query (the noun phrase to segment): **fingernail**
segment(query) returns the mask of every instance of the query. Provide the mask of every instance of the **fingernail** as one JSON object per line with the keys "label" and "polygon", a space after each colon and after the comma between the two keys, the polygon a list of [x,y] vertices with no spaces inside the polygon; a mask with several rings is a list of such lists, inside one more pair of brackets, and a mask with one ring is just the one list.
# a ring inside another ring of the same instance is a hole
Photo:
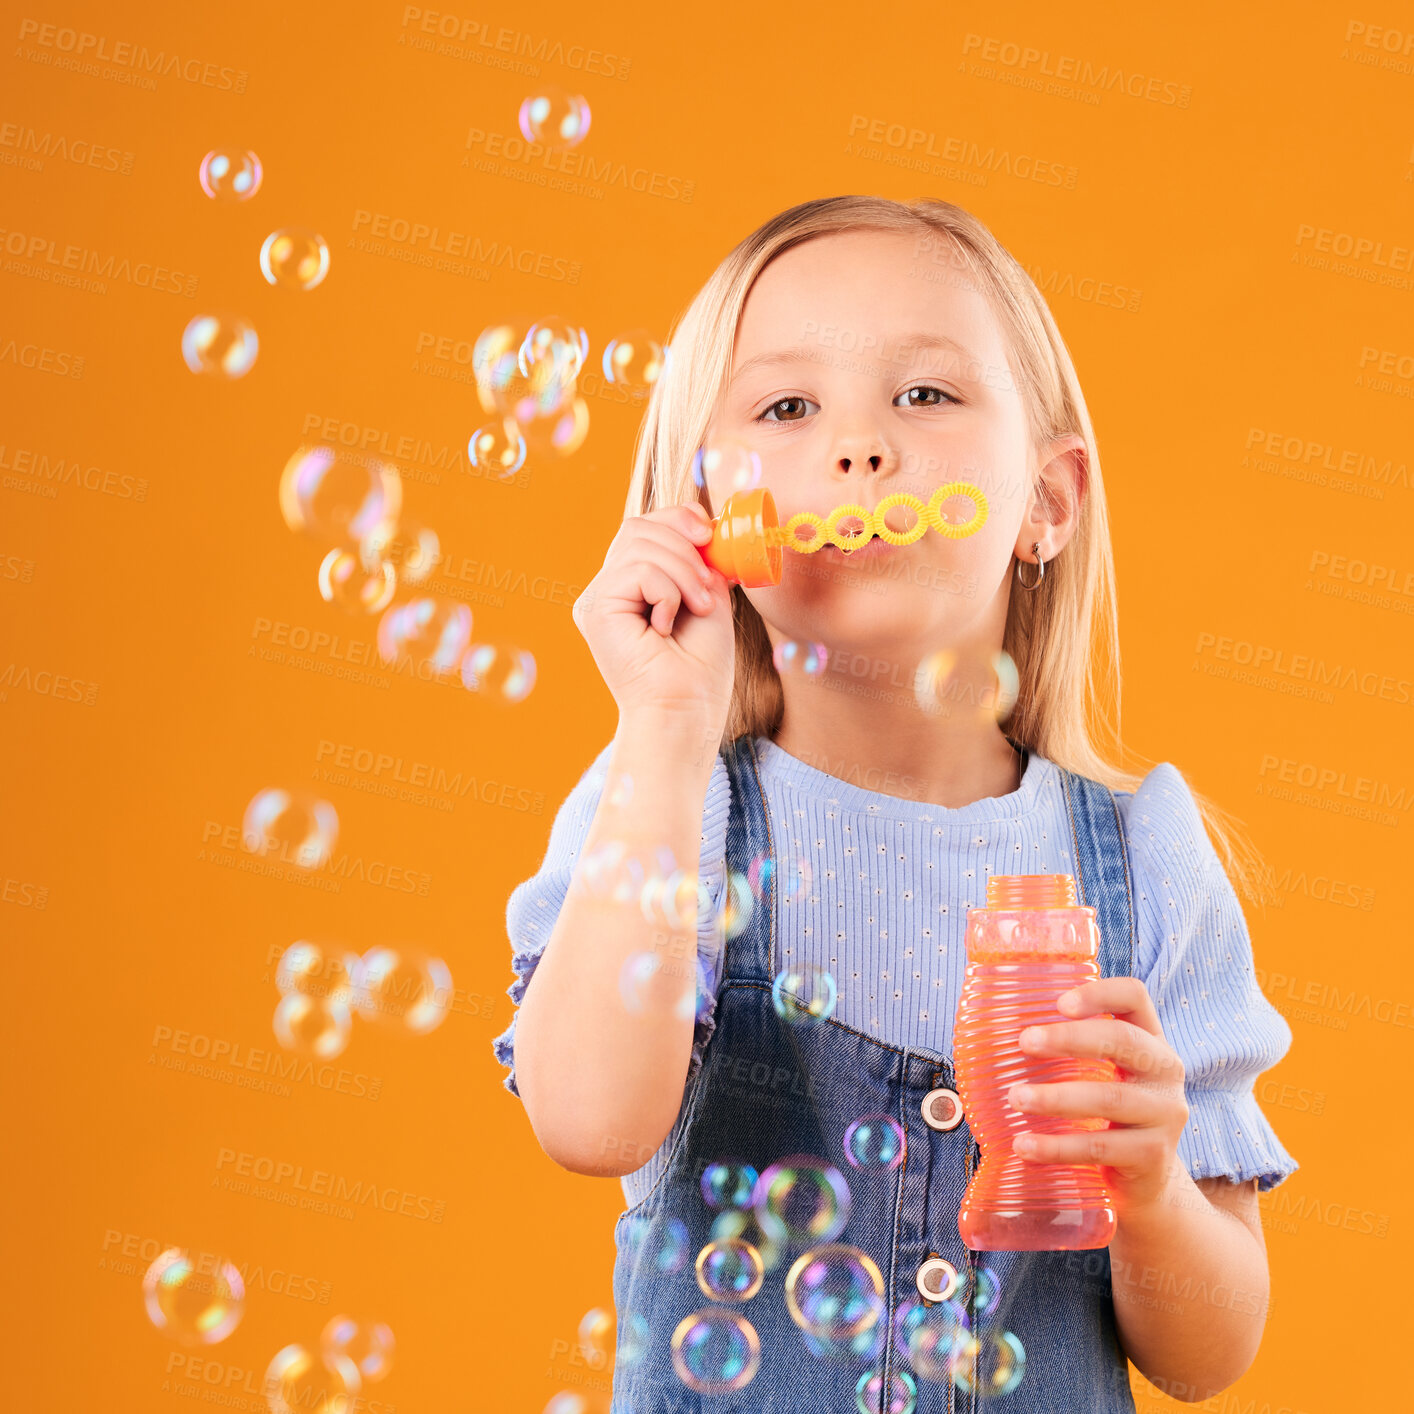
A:
{"label": "fingernail", "polygon": [[1034,1146],[1034,1141],[1030,1133],[1024,1133],[1015,1137],[1012,1142],[1013,1151],[1024,1152],[1032,1150]]}
{"label": "fingernail", "polygon": [[1066,1011],[1072,1010],[1078,1003],[1078,995],[1074,990],[1063,993],[1057,998],[1057,1004],[1058,1008]]}
{"label": "fingernail", "polygon": [[1030,1085],[1022,1083],[1016,1083],[1010,1089],[1008,1095],[1009,1103],[1016,1107],[1026,1104],[1032,1097],[1033,1091]]}
{"label": "fingernail", "polygon": [[1040,1029],[1035,1027],[1029,1027],[1022,1030],[1018,1036],[1018,1044],[1024,1048],[1028,1048],[1039,1044],[1042,1038]]}

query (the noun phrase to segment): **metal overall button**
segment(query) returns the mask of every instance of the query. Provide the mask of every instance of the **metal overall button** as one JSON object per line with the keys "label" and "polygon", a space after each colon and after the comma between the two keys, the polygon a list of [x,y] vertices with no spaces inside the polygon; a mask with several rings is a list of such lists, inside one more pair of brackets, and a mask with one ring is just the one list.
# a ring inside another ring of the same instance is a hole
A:
{"label": "metal overall button", "polygon": [[922,1115],[927,1125],[934,1130],[949,1131],[957,1127],[964,1117],[962,1104],[957,1092],[947,1088],[938,1088],[929,1092],[924,1098],[921,1105]]}
{"label": "metal overall button", "polygon": [[949,1261],[937,1256],[931,1256],[921,1264],[916,1275],[916,1285],[920,1295],[927,1301],[936,1302],[948,1300],[958,1288],[959,1282],[956,1268]]}

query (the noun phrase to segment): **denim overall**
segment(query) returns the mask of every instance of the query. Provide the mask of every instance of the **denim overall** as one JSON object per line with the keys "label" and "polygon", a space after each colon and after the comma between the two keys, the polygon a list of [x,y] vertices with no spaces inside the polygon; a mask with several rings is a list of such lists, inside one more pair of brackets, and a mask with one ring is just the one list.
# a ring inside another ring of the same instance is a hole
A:
{"label": "denim overall", "polygon": [[[917,1414],[958,1414],[994,1405],[1001,1414],[1134,1414],[1126,1358],[1116,1338],[1108,1250],[1044,1253],[970,1251],[957,1233],[959,1204],[980,1156],[958,1102],[950,1057],[886,1044],[831,1018],[812,1025],[786,1025],[773,1009],[772,981],[782,967],[773,870],[761,870],[762,899],[741,933],[728,941],[713,1034],[656,1166],[658,1179],[617,1221],[613,1285],[618,1334],[611,1414],[691,1414],[702,1409],[764,1414],[848,1414],[857,1409],[907,1412],[914,1384]],[[801,1153],[827,1160],[846,1178],[850,1195],[849,1220],[835,1240],[863,1250],[880,1270],[885,1305],[874,1330],[852,1343],[857,1347],[877,1335],[876,1348],[852,1359],[848,1339],[818,1354],[787,1310],[783,1286],[791,1264],[812,1242],[782,1243],[780,1259],[754,1295],[739,1305],[714,1304],[698,1286],[693,1260],[714,1235],[700,1181],[705,1167],[730,1156],[763,1172],[774,1162]],[[1097,908],[1102,975],[1129,975],[1135,959],[1133,894],[1122,822],[1110,789],[1058,766],[1067,803],[1080,902]],[[759,1337],[759,1370],[741,1389],[706,1393],[683,1382],[674,1367],[670,1342],[685,1316],[712,1307],[744,1316]],[[969,1318],[978,1353],[958,1378],[919,1378],[893,1328],[900,1305],[928,1311],[947,1295]],[[744,872],[755,854],[775,856],[753,740],[745,734],[723,749],[731,786],[727,868]],[[904,1160],[891,1170],[853,1168],[843,1159],[842,1138],[852,1121],[870,1113],[891,1115],[905,1131]],[[997,1366],[1001,1331],[1013,1332],[1024,1351],[1024,1373],[1017,1387],[999,1395],[987,1381]],[[957,1275],[933,1261],[948,1276],[920,1286],[920,1266],[941,1257]],[[870,1371],[880,1378],[860,1396],[856,1385]]]}

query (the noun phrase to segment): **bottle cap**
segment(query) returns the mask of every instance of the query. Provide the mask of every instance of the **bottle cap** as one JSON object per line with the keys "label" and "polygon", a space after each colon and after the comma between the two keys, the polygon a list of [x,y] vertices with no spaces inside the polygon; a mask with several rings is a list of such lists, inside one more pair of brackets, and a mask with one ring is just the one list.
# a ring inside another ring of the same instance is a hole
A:
{"label": "bottle cap", "polygon": [[1068,874],[1032,875],[989,875],[987,882],[987,907],[1001,909],[1050,908],[1072,907],[1076,906],[1076,888],[1074,876]]}

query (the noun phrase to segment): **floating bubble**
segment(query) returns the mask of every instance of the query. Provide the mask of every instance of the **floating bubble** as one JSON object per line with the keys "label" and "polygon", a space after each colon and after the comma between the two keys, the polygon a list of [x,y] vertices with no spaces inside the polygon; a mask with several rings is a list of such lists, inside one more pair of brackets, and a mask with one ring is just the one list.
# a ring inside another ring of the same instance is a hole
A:
{"label": "floating bubble", "polygon": [[199,1264],[193,1262],[186,1250],[174,1247],[162,1251],[145,1272],[142,1287],[147,1314],[155,1329],[185,1345],[213,1345],[225,1339],[240,1322],[244,1311],[245,1287],[236,1266],[223,1259],[204,1256]]}
{"label": "floating bubble", "polygon": [[747,876],[740,871],[729,870],[723,908],[719,920],[720,929],[728,941],[738,937],[750,921],[755,907],[756,900]]}
{"label": "floating bubble", "polygon": [[800,969],[785,968],[775,978],[772,989],[773,1006],[778,1016],[790,1026],[810,1026],[828,1019],[833,1013],[837,998],[837,985],[832,973],[808,967]]}
{"label": "floating bubble", "polygon": [[620,1366],[631,1367],[640,1363],[648,1348],[649,1340],[649,1328],[645,1317],[637,1312],[630,1312],[625,1320],[621,1325],[615,1362]]}
{"label": "floating bubble", "polygon": [[649,1009],[649,985],[652,978],[661,970],[662,958],[657,952],[637,951],[630,954],[621,966],[619,981],[620,996],[626,1010],[634,1014],[642,1013]]}
{"label": "floating bubble", "polygon": [[607,839],[585,851],[573,878],[573,887],[621,906],[637,905],[649,922],[663,922],[673,929],[693,929],[699,916],[707,916],[711,904],[701,877],[678,867],[672,851],[665,846],[659,847],[646,859],[620,839]]}
{"label": "floating bubble", "polygon": [[282,994],[300,993],[311,997],[348,1002],[351,995],[353,973],[358,962],[357,956],[348,951],[332,952],[311,941],[300,940],[287,947],[278,962],[275,977],[276,986]]}
{"label": "floating bubble", "polygon": [[263,178],[263,170],[259,158],[253,151],[232,149],[214,149],[205,155],[199,167],[199,180],[204,193],[214,200],[226,203],[235,203],[249,200],[258,192]]}
{"label": "floating bubble", "polygon": [[301,1344],[291,1344],[280,1350],[271,1361],[265,1374],[264,1393],[272,1414],[353,1414],[362,1383],[357,1367],[348,1357],[338,1352],[321,1359]]}
{"label": "floating bubble", "polygon": [[383,1322],[361,1321],[346,1314],[339,1314],[330,1319],[323,1329],[320,1340],[322,1358],[328,1363],[342,1356],[352,1362],[364,1383],[374,1383],[385,1377],[391,1367],[395,1344],[393,1331]]}
{"label": "floating bubble", "polygon": [[856,1386],[856,1408],[864,1414],[914,1414],[917,1403],[917,1385],[909,1372],[895,1371],[885,1378],[883,1371],[873,1370],[861,1375]]}
{"label": "floating bubble", "polygon": [[707,1163],[700,1178],[700,1188],[707,1207],[715,1212],[750,1208],[759,1174],[755,1167],[737,1158],[724,1158]]}
{"label": "floating bubble", "polygon": [[1019,673],[1013,658],[1004,650],[998,650],[989,656],[996,679],[995,694],[990,703],[986,701],[985,694],[980,714],[989,721],[1003,722],[1010,716],[1019,695]]}
{"label": "floating bubble", "polygon": [[803,1343],[813,1356],[833,1362],[869,1367],[877,1366],[884,1347],[885,1320],[880,1319],[854,1337],[838,1340],[823,1338],[809,1332],[802,1332]]}
{"label": "floating bubble", "polygon": [[288,1050],[322,1059],[331,1059],[344,1051],[350,1038],[352,1018],[347,1003],[342,1000],[317,998],[300,992],[292,992],[282,997],[275,1010],[273,1021],[274,1033],[281,1046]]}
{"label": "floating bubble", "polygon": [[395,568],[386,561],[371,567],[357,554],[345,548],[335,548],[326,555],[319,568],[318,585],[322,599],[352,614],[369,614],[381,612],[391,603],[397,584]]}
{"label": "floating bubble", "polygon": [[519,370],[519,351],[524,339],[523,333],[510,323],[486,327],[478,337],[473,350],[472,366],[483,408],[488,411],[508,412],[502,397],[515,381],[524,377]]}
{"label": "floating bubble", "polygon": [[738,1238],[715,1240],[704,1246],[696,1259],[695,1270],[699,1288],[712,1300],[725,1303],[739,1303],[748,1300],[760,1290],[764,1277],[764,1266],[760,1252],[750,1243]]}
{"label": "floating bubble", "polygon": [[946,705],[946,690],[951,680],[958,661],[958,654],[952,650],[944,649],[929,653],[921,660],[915,673],[914,690],[916,704],[925,712],[936,712]]}
{"label": "floating bubble", "polygon": [[526,460],[526,442],[518,425],[512,419],[502,419],[488,423],[473,433],[468,444],[468,456],[471,466],[486,471],[498,478],[507,479],[520,470]]}
{"label": "floating bubble", "polygon": [[802,857],[787,860],[780,865],[768,854],[763,852],[754,856],[748,865],[747,878],[754,895],[758,900],[763,898],[768,883],[774,879],[778,900],[786,902],[799,901],[808,895],[813,882],[813,870],[809,860]]}
{"label": "floating bubble", "polygon": [[535,684],[537,671],[534,656],[527,650],[505,644],[480,643],[469,646],[461,663],[462,680],[465,686],[483,699],[507,705],[523,701]]}
{"label": "floating bubble", "polygon": [[760,454],[745,444],[734,439],[724,438],[698,448],[692,464],[693,482],[700,488],[706,488],[709,476],[725,484],[725,495],[750,490],[760,485],[762,472]]}
{"label": "floating bubble", "polygon": [[986,1265],[976,1269],[971,1290],[967,1293],[966,1303],[967,1307],[974,1317],[988,1317],[995,1311],[1000,1293],[1000,1284],[994,1270]]}
{"label": "floating bubble", "polygon": [[777,643],[773,649],[773,662],[779,674],[816,679],[823,677],[827,669],[829,653],[828,646],[821,642],[800,642],[788,640]]}
{"label": "floating bubble", "polygon": [[676,1218],[654,1220],[643,1214],[635,1214],[626,1221],[626,1235],[630,1250],[641,1257],[652,1268],[662,1274],[670,1275],[681,1270],[686,1263],[689,1249],[689,1236],[685,1223]]}
{"label": "floating bubble", "polygon": [[952,1378],[961,1390],[970,1393],[973,1385],[972,1369],[975,1361],[977,1394],[983,1400],[1002,1397],[1016,1389],[1022,1381],[1025,1371],[1025,1353],[1020,1340],[1013,1332],[994,1330],[980,1338],[968,1333],[964,1349],[954,1363]]}
{"label": "floating bubble", "polygon": [[760,1225],[751,1209],[733,1208],[720,1211],[711,1223],[710,1236],[715,1241],[738,1239],[745,1241],[755,1248],[761,1257],[764,1269],[768,1273],[776,1270],[785,1254],[782,1244]]}
{"label": "floating bubble", "polygon": [[601,362],[606,383],[623,387],[638,398],[647,394],[660,379],[665,365],[664,347],[644,329],[635,329],[616,336],[608,341],[604,349]]}
{"label": "floating bubble", "polygon": [[358,966],[352,997],[359,1017],[418,1035],[430,1033],[446,1019],[454,995],[451,973],[443,959],[418,951],[377,945],[365,952]]}
{"label": "floating bubble", "polygon": [[308,869],[318,868],[328,861],[338,837],[338,816],[333,804],[303,792],[292,792],[276,788],[267,788],[257,793],[246,808],[243,821],[242,839],[245,850],[265,857],[273,854],[280,860]]}
{"label": "floating bubble", "polygon": [[926,1303],[916,1300],[900,1303],[894,1319],[895,1347],[921,1379],[940,1382],[952,1379],[957,1363],[967,1356],[971,1334],[969,1320],[965,1309],[953,1299]]}
{"label": "floating bubble", "polygon": [[384,564],[392,565],[398,581],[406,585],[416,585],[426,580],[441,557],[440,541],[435,531],[427,527],[410,525],[405,520],[395,527],[386,524],[373,530],[358,547],[366,570],[374,571]]}
{"label": "floating bubble", "polygon": [[842,1143],[846,1160],[857,1169],[888,1171],[895,1169],[903,1160],[905,1152],[905,1135],[902,1126],[890,1116],[875,1113],[856,1119],[847,1129]]}
{"label": "floating bubble", "polygon": [[279,501],[287,527],[328,542],[339,542],[351,547],[396,524],[402,507],[402,482],[396,468],[375,458],[346,452],[327,445],[301,446],[288,460],[280,476]]}
{"label": "floating bubble", "polygon": [[598,1394],[590,1394],[573,1391],[561,1391],[552,1397],[544,1408],[544,1414],[607,1414],[608,1408],[606,1399]]}
{"label": "floating bubble", "polygon": [[255,328],[242,317],[227,312],[197,315],[185,327],[181,342],[183,358],[191,372],[229,379],[242,378],[253,365],[258,353],[259,343]]}
{"label": "floating bubble", "polygon": [[859,1248],[843,1243],[831,1243],[808,1250],[794,1262],[785,1279],[785,1300],[791,1318],[801,1329],[824,1340],[837,1341],[849,1340],[875,1325],[885,1310],[882,1276],[876,1263]]}
{"label": "floating bubble", "polygon": [[842,1232],[847,1222],[850,1209],[849,1189],[840,1171],[823,1159],[808,1155],[794,1155],[774,1163],[761,1173],[753,1194],[753,1212],[762,1229],[778,1241],[802,1245],[830,1242]]}
{"label": "floating bubble", "polygon": [[269,285],[299,291],[309,291],[321,284],[327,274],[330,263],[329,248],[323,237],[315,232],[297,226],[273,231],[262,244],[259,255],[260,270]]}
{"label": "floating bubble", "polygon": [[572,380],[576,378],[588,353],[589,342],[586,330],[557,318],[535,322],[527,332],[518,351],[517,364],[522,376],[529,377],[537,366],[547,364],[551,372],[563,380]]}
{"label": "floating bubble", "polygon": [[675,1329],[671,1342],[673,1365],[681,1381],[689,1388],[702,1394],[721,1394],[743,1389],[756,1374],[760,1364],[760,1342],[754,1327],[743,1315],[718,1307],[709,1307],[685,1317]]}
{"label": "floating bubble", "polygon": [[472,614],[469,607],[459,602],[431,597],[421,597],[388,607],[379,623],[377,641],[380,656],[386,664],[406,659],[438,676],[450,676],[458,671],[471,640]]}
{"label": "floating bubble", "polygon": [[617,1323],[615,1312],[611,1308],[593,1307],[588,1310],[581,1319],[578,1328],[579,1348],[593,1369],[603,1368],[612,1356],[615,1348]]}
{"label": "floating bubble", "polygon": [[587,136],[591,121],[591,112],[587,101],[582,95],[569,93],[566,89],[554,84],[543,84],[521,103],[518,118],[520,130],[527,142],[540,144],[553,150],[562,151],[575,147]]}

